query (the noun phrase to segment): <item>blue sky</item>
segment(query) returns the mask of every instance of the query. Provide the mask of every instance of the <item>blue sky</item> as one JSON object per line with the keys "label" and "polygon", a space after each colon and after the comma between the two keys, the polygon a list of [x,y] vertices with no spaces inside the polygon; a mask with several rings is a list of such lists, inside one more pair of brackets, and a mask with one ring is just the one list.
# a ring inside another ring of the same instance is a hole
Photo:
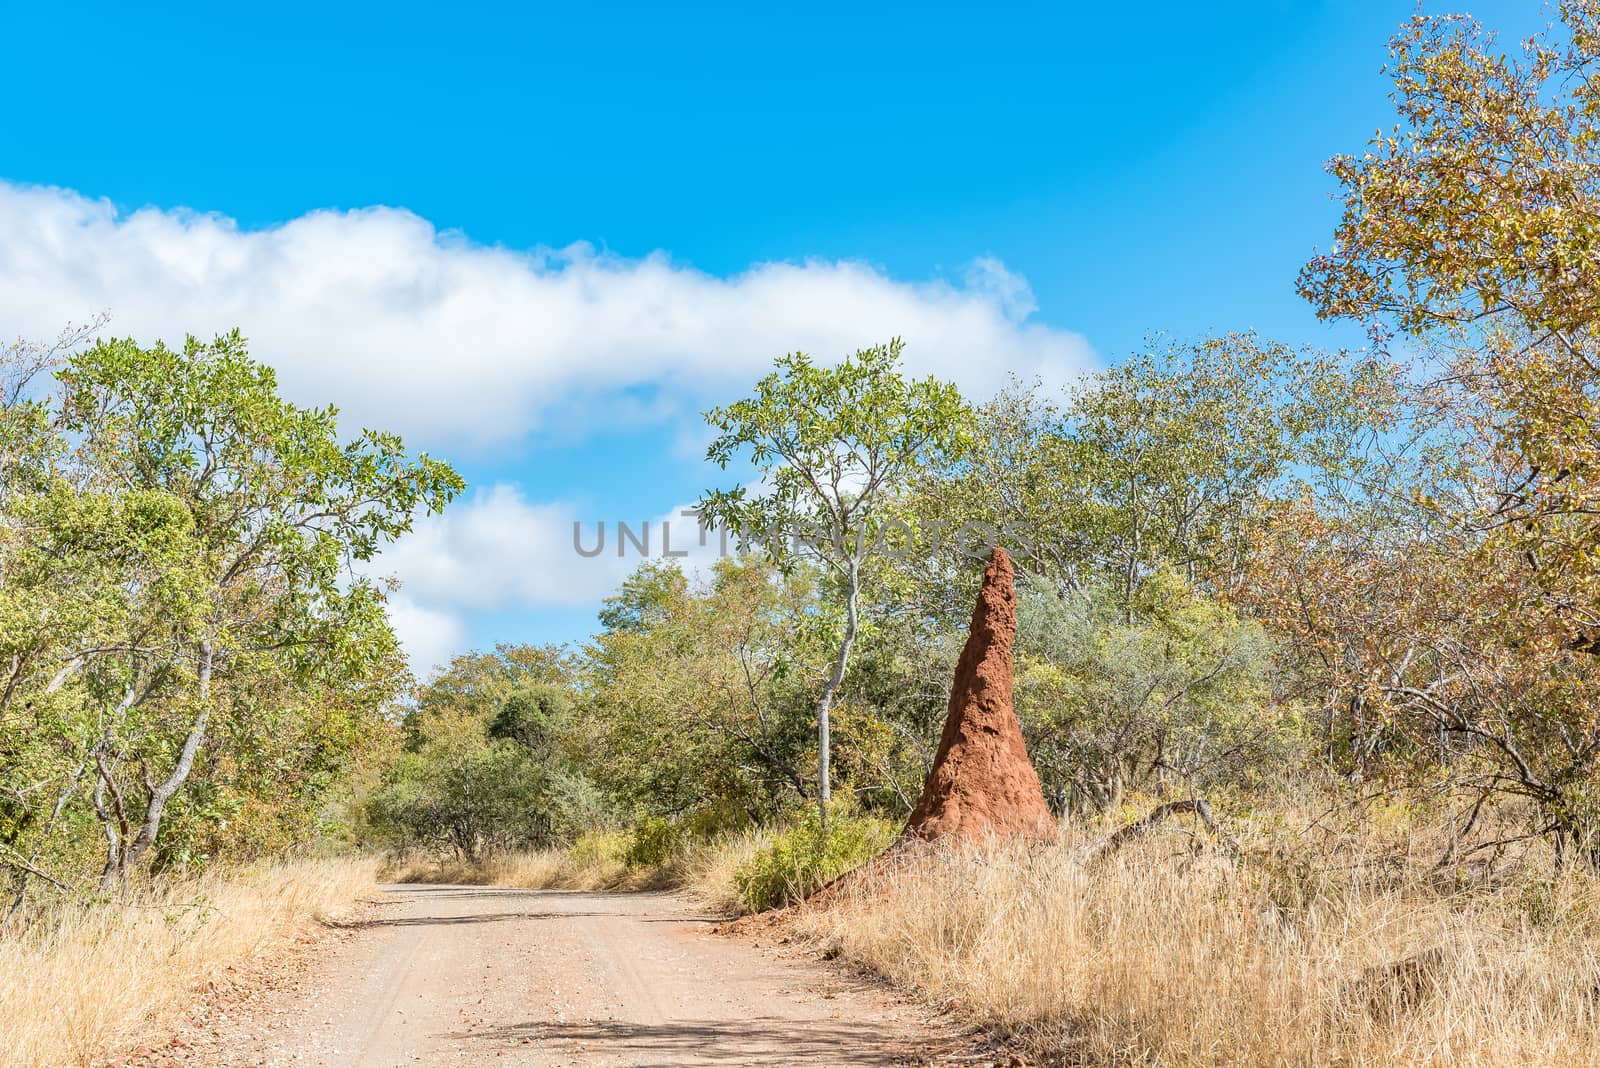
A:
{"label": "blue sky", "polygon": [[[737,396],[771,357],[792,347],[845,347],[905,333],[915,365],[982,393],[1007,369],[1060,381],[1136,347],[1147,334],[1252,328],[1296,342],[1359,342],[1317,323],[1292,290],[1295,271],[1337,217],[1322,160],[1359,147],[1390,115],[1381,70],[1387,37],[1414,9],[1403,0],[1320,4],[1013,5],[997,15],[969,5],[590,5],[560,5],[281,4],[262,14],[210,5],[0,5],[8,71],[0,112],[0,332],[42,334],[107,308],[115,331],[150,338],[240,325],[299,400],[328,401],[455,460],[475,487],[456,518],[433,524],[388,559],[409,590],[397,618],[421,666],[469,643],[582,638],[615,567],[586,574],[567,548],[569,522],[662,517],[718,478],[699,460],[701,407]],[[1472,6],[1511,41],[1544,21],[1535,3]]]}

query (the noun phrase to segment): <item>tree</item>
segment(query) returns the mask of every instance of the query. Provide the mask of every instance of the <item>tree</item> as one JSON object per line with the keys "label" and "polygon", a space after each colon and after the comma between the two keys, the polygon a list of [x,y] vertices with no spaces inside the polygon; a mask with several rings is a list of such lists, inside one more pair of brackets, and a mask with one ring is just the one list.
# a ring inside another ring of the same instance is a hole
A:
{"label": "tree", "polygon": [[1568,0],[1558,8],[1564,33],[1534,36],[1518,55],[1501,52],[1478,24],[1467,18],[1417,16],[1392,43],[1393,98],[1401,120],[1392,133],[1375,138],[1361,157],[1339,156],[1329,164],[1346,201],[1332,250],[1314,257],[1300,275],[1300,290],[1324,318],[1356,318],[1382,339],[1401,332],[1425,348],[1435,391],[1425,402],[1450,409],[1464,433],[1484,443],[1486,501],[1474,523],[1489,536],[1482,549],[1523,563],[1542,597],[1524,606],[1533,625],[1557,641],[1600,647],[1600,574],[1589,553],[1600,531],[1593,502],[1600,493],[1600,228],[1600,81],[1592,77],[1600,51],[1600,2]]}
{"label": "tree", "polygon": [[1261,777],[1263,769],[1284,769],[1300,741],[1294,709],[1276,704],[1271,693],[1273,650],[1262,628],[1217,599],[1195,594],[1175,569],[1164,565],[1140,585],[1131,622],[1116,589],[1092,588],[1061,597],[1039,588],[1025,590],[1019,603],[1016,708],[1043,786],[1057,811],[1102,811],[1120,806],[1127,790],[1152,787],[1161,795],[1179,785],[1193,792],[1218,783],[1241,784]]}
{"label": "tree", "polygon": [[409,749],[390,765],[366,806],[371,825],[393,845],[448,849],[470,862],[487,854],[520,847],[546,848],[600,822],[606,813],[591,784],[572,762],[574,698],[569,684],[537,680],[554,670],[546,656],[556,649],[501,646],[491,653],[470,653],[456,658],[450,675],[424,687],[422,696],[431,714],[412,721]]}
{"label": "tree", "polygon": [[358,688],[403,670],[378,587],[353,569],[410,527],[415,510],[439,510],[462,488],[450,467],[425,455],[411,459],[393,434],[367,431],[341,443],[334,408],[302,409],[279,398],[272,370],[250,360],[238,332],[204,343],[190,337],[181,351],[126,340],[102,342],[70,358],[60,373],[59,424],[75,451],[54,485],[59,506],[43,524],[65,537],[96,529],[123,551],[119,584],[95,583],[119,598],[112,625],[98,627],[91,644],[61,649],[55,680],[79,679],[97,719],[89,741],[94,805],[107,841],[100,886],[114,888],[148,855],[158,839],[168,807],[187,782],[215,723],[247,715],[256,705],[252,682],[268,671],[302,687]]}
{"label": "tree", "polygon": [[825,830],[830,796],[829,715],[860,630],[859,603],[865,565],[891,545],[896,500],[921,468],[960,456],[969,446],[968,413],[955,387],[931,379],[907,380],[899,370],[903,344],[898,340],[858,351],[831,368],[818,366],[802,352],[780,357],[773,372],[758,382],[754,396],[708,412],[705,418],[718,433],[706,455],[724,469],[746,451],[759,477],[760,492],[753,496],[748,487],[708,491],[698,506],[704,522],[759,542],[775,563],[786,567],[797,559],[813,560],[840,586],[844,619],[831,669],[815,701],[818,743],[817,802]]}
{"label": "tree", "polygon": [[563,646],[499,643],[490,651],[469,651],[455,656],[418,690],[405,719],[408,734],[414,745],[424,736],[437,738],[456,729],[471,737],[480,736],[490,721],[501,713],[507,699],[537,687],[570,688],[574,658]]}
{"label": "tree", "polygon": [[1251,593],[1251,608],[1295,650],[1307,695],[1323,694],[1329,763],[1357,780],[1421,772],[1465,795],[1462,829],[1452,837],[1452,854],[1477,826],[1489,800],[1512,798],[1527,802],[1528,837],[1549,837],[1560,860],[1576,855],[1600,865],[1600,704],[1600,658],[1543,638],[1529,624],[1540,593],[1519,560],[1505,558],[1468,525],[1439,518],[1420,492],[1408,510],[1404,496],[1392,506],[1339,507],[1327,502],[1287,501],[1263,527],[1258,580]]}
{"label": "tree", "polygon": [[53,413],[41,385],[68,354],[86,343],[106,320],[103,315],[82,326],[69,326],[51,343],[42,343],[20,340],[0,347],[0,508],[20,494],[42,491],[46,486],[50,464],[58,459],[64,445],[54,424]]}
{"label": "tree", "polygon": [[641,633],[664,622],[688,592],[688,580],[681,569],[669,563],[645,561],[623,581],[616,593],[605,599],[597,618],[604,631],[618,633]]}
{"label": "tree", "polygon": [[[1232,334],[1137,353],[1075,385],[1061,403],[1020,382],[978,410],[975,446],[958,464],[927,473],[918,482],[918,514],[1019,534],[1018,566],[1073,595],[1113,595],[1131,620],[1141,584],[1163,567],[1175,568],[1194,587],[1222,594],[1248,577],[1248,522],[1262,504],[1301,480],[1326,480],[1360,456],[1354,444],[1381,430],[1393,394],[1391,369],[1364,356],[1299,349],[1250,334]],[[954,544],[935,565],[952,575]],[[949,599],[958,614],[970,591]]]}
{"label": "tree", "polygon": [[670,564],[645,562],[604,605],[600,617],[612,622],[585,650],[582,678],[586,765],[623,808],[656,818],[718,828],[772,817],[786,799],[810,800],[805,689],[817,673],[815,626],[816,589],[809,569],[798,566],[783,574],[760,556],[720,559],[708,581],[691,583]]}
{"label": "tree", "polygon": [[488,737],[513,741],[529,754],[537,756],[549,753],[571,714],[573,700],[568,690],[560,686],[545,683],[526,686],[508,696],[488,726]]}
{"label": "tree", "polygon": [[[1600,3],[1572,0],[1559,5],[1560,26],[1507,54],[1468,18],[1416,16],[1391,44],[1393,96],[1400,122],[1359,157],[1337,156],[1329,166],[1345,197],[1333,249],[1311,259],[1299,286],[1321,316],[1362,321],[1381,345],[1400,335],[1421,355],[1411,370],[1418,427],[1394,436],[1392,454],[1415,441],[1430,463],[1399,467],[1362,498],[1288,506],[1264,536],[1276,560],[1263,587],[1282,624],[1320,654],[1324,680],[1341,693],[1357,729],[1353,765],[1359,770],[1378,747],[1452,771],[1474,794],[1469,829],[1489,796],[1510,795],[1531,801],[1532,833],[1551,835],[1560,858],[1570,847],[1600,865],[1600,799],[1594,787],[1600,744],[1600,708],[1593,697],[1600,650],[1600,571],[1594,552],[1600,521],[1600,259],[1594,254],[1600,234],[1600,83],[1593,76],[1600,49]],[[1316,586],[1332,575],[1342,596]]]}
{"label": "tree", "polygon": [[520,847],[545,848],[553,845],[558,837],[549,770],[531,759],[511,742],[490,743],[480,738],[468,743],[458,739],[448,745],[430,745],[401,757],[387,771],[384,783],[371,800],[369,808],[374,826],[394,845],[446,849],[471,862],[486,855]]}

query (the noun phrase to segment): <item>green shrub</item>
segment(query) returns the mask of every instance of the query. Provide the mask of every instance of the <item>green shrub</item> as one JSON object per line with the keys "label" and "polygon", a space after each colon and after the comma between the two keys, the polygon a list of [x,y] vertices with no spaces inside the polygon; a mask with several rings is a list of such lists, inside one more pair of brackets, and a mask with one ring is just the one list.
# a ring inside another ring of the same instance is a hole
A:
{"label": "green shrub", "polygon": [[658,816],[646,816],[633,827],[630,841],[623,858],[629,867],[635,869],[659,867],[665,864],[673,854],[683,835],[682,829],[666,819]]}
{"label": "green shrub", "polygon": [[579,835],[565,850],[565,864],[572,869],[581,869],[624,864],[631,840],[625,832],[616,831],[594,830]]}
{"label": "green shrub", "polygon": [[384,781],[369,801],[369,816],[376,834],[397,850],[413,847],[450,851],[469,861],[511,850],[547,848],[555,843],[557,810],[551,775],[518,747],[508,742],[473,742],[451,748],[436,744],[396,760],[386,772]]}
{"label": "green shrub", "polygon": [[837,876],[867,861],[888,846],[895,832],[895,825],[883,819],[843,814],[831,815],[828,833],[824,839],[817,812],[809,810],[798,824],[777,835],[771,843],[754,854],[738,871],[734,879],[744,906],[756,912],[802,900]]}

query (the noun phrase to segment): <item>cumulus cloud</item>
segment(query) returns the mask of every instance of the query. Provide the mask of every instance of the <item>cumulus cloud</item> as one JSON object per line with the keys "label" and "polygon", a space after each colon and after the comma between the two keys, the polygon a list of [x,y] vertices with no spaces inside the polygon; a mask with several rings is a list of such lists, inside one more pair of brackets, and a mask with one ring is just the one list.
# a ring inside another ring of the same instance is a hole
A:
{"label": "cumulus cloud", "polygon": [[[906,338],[911,371],[952,380],[972,397],[988,396],[1013,372],[1051,382],[1074,378],[1093,358],[1081,336],[1036,322],[1034,298],[1025,280],[991,257],[975,260],[958,281],[903,282],[864,262],[815,260],[759,264],[724,278],[675,262],[665,252],[631,260],[583,246],[521,250],[482,245],[395,207],[313,212],[274,226],[247,229],[224,215],[150,207],[130,212],[73,191],[0,182],[0,335],[49,337],[66,324],[109,310],[112,332],[146,341],[243,329],[255,355],[276,367],[286,394],[304,403],[336,403],[350,424],[381,426],[432,446],[513,441],[540,426],[586,434],[628,424],[676,424],[683,414],[731,397],[786,351],[804,350],[825,361],[895,335]],[[466,645],[472,613],[592,605],[638,563],[637,552],[618,558],[613,525],[604,553],[586,560],[571,548],[574,509],[505,483],[474,492],[442,516],[427,518],[383,556],[376,571],[402,579],[391,613],[415,665],[426,668]],[[689,566],[708,564],[716,549],[691,545],[694,524],[672,510],[652,522],[673,521],[674,548],[692,548]],[[704,426],[675,427],[674,454],[695,458],[704,448]]]}
{"label": "cumulus cloud", "polygon": [[1032,321],[1035,303],[1025,281],[992,257],[974,261],[961,281],[901,282],[860,261],[764,262],[730,278],[706,274],[659,254],[629,260],[585,246],[523,251],[478,244],[395,207],[313,212],[275,226],[251,230],[222,215],[150,207],[128,213],[70,190],[0,183],[0,331],[52,337],[64,322],[109,309],[114,331],[147,340],[241,328],[252,340],[254,353],[274,365],[291,397],[339,404],[352,421],[378,424],[430,440],[500,441],[522,435],[556,411],[605,399],[609,416],[619,392],[645,386],[659,391],[655,402],[637,406],[629,418],[648,421],[674,409],[674,396],[696,401],[752,379],[778,354],[798,349],[828,359],[895,334],[906,338],[912,369],[953,380],[972,396],[990,395],[1009,371],[1056,381],[1072,376],[1092,358],[1082,337]]}
{"label": "cumulus cloud", "polygon": [[434,603],[445,602],[466,609],[487,611],[520,605],[555,606],[585,603],[603,597],[612,583],[610,568],[574,568],[576,562],[587,563],[570,548],[575,511],[561,503],[531,503],[515,485],[498,484],[455,503],[446,512],[421,518],[413,530],[382,555],[382,568],[401,578],[407,595]]}
{"label": "cumulus cloud", "polygon": [[422,606],[405,592],[391,595],[388,605],[389,620],[413,669],[423,672],[447,662],[454,654],[463,650],[468,644],[468,628],[459,611],[448,608],[430,608]]}
{"label": "cumulus cloud", "polygon": [[591,605],[606,597],[645,558],[671,561],[688,572],[708,570],[729,541],[714,531],[703,531],[685,503],[647,521],[627,523],[628,537],[623,537],[615,521],[580,520],[576,510],[565,503],[531,501],[517,485],[501,483],[473,492],[445,512],[420,518],[414,529],[385,551],[369,570],[375,575],[399,578],[403,587],[391,601],[391,618],[413,664],[421,668],[440,663],[465,646],[468,635],[463,613]]}

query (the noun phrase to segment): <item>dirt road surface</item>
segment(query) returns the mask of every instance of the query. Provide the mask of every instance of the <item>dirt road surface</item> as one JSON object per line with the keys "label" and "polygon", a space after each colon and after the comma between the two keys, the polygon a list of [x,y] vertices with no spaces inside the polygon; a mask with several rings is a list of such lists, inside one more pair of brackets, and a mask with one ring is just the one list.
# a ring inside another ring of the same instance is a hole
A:
{"label": "dirt road surface", "polygon": [[386,1068],[417,1065],[570,1066],[894,1065],[931,1064],[963,1044],[950,1026],[903,1002],[879,984],[852,977],[808,955],[713,932],[714,918],[699,915],[675,895],[530,891],[476,886],[387,886],[384,901],[349,937],[309,959],[297,983],[241,1015],[208,1022],[203,1035],[187,1037],[174,1063],[312,1068]]}

